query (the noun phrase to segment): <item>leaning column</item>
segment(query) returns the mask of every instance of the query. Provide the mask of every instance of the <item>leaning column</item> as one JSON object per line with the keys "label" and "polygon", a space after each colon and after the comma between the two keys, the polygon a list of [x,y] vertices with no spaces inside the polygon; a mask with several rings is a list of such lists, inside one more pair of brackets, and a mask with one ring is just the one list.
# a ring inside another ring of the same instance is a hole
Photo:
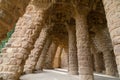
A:
{"label": "leaning column", "polygon": [[30,52],[33,47],[33,45],[36,39],[39,35],[40,31],[42,27],[41,26],[42,13],[42,10],[36,9],[37,8],[33,5],[29,5],[27,8],[27,10],[23,17],[20,18],[16,25],[16,29],[18,28],[22,30],[17,30],[13,33],[12,38],[13,36],[15,40],[11,43],[11,47],[8,48],[5,54],[3,54],[2,59],[3,59],[0,65],[0,77],[4,79],[5,80],[18,80],[23,70],[23,67],[25,63],[25,61],[27,58]]}
{"label": "leaning column", "polygon": [[103,52],[103,56],[105,64],[106,74],[108,75],[115,76],[117,72],[117,68],[115,66],[114,53],[112,53],[112,46],[110,38],[108,34],[108,30],[107,29],[101,30],[100,29],[98,30],[97,28],[96,33],[95,39],[97,46],[100,50],[101,51]]}
{"label": "leaning column", "polygon": [[94,61],[95,71],[98,73],[102,73],[102,72],[104,69],[104,64],[103,57],[102,53],[98,52],[98,50],[97,50],[95,45],[92,45],[92,51],[91,51],[94,56]]}
{"label": "leaning column", "polygon": [[53,42],[52,43],[47,54],[47,57],[45,61],[45,68],[48,69],[53,69],[53,64],[55,56],[58,46],[59,45]]}
{"label": "leaning column", "polygon": [[44,46],[40,56],[39,57],[38,62],[37,60],[36,68],[34,68],[38,71],[42,71],[43,69],[46,58],[47,53],[52,42],[51,38],[48,38]]}
{"label": "leaning column", "polygon": [[63,48],[61,56],[61,68],[63,68],[68,70],[68,61],[69,63],[68,56],[68,46],[66,47],[67,46],[64,47],[63,45]]}
{"label": "leaning column", "polygon": [[114,51],[116,58],[117,66],[119,75],[120,77],[120,16],[119,18],[120,14],[120,4],[119,6],[120,2],[119,0],[108,0],[110,1],[106,0],[102,0],[103,2],[104,7],[105,11],[108,24],[108,26],[110,34],[112,41],[112,43],[114,47]]}
{"label": "leaning column", "polygon": [[61,46],[59,46],[56,52],[55,58],[54,61],[54,68],[61,68],[61,56],[63,49],[63,47]]}
{"label": "leaning column", "polygon": [[39,37],[36,41],[34,47],[34,48],[31,52],[31,53],[28,58],[28,60],[27,60],[25,65],[24,68],[24,72],[27,73],[32,73],[35,68],[36,65],[39,58],[39,56],[40,56],[46,41],[47,40],[49,27],[47,26],[48,27],[44,27],[41,32]]}

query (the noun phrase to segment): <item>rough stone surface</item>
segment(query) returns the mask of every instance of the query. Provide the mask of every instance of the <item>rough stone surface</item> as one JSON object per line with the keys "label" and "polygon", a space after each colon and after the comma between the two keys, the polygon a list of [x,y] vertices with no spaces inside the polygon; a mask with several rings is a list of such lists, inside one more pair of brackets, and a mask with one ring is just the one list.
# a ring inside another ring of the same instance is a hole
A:
{"label": "rough stone surface", "polygon": [[75,32],[76,34],[75,26],[71,24],[70,23],[68,27],[67,25],[68,34],[69,38],[68,45],[69,43],[68,47],[69,45],[69,52],[68,57],[69,55],[69,62],[68,67],[69,65],[68,69],[69,67],[69,74],[77,75],[78,73],[78,62],[77,49],[76,40],[76,36]]}
{"label": "rough stone surface", "polygon": [[31,52],[28,58],[24,67],[24,72],[27,73],[32,73],[35,68],[36,65],[39,58],[39,56],[40,56],[46,41],[48,36],[48,28],[46,27],[42,29],[38,39],[37,39],[35,43],[34,48]]}
{"label": "rough stone surface", "polygon": [[91,54],[93,54],[93,58],[94,64],[93,65],[95,69],[96,72],[98,73],[102,73],[104,70],[104,63],[103,56],[102,52],[101,52],[98,50],[94,40],[94,36],[92,36],[90,37],[91,41],[90,39],[91,46],[90,44],[91,50]]}
{"label": "rough stone surface", "polygon": [[111,40],[107,32],[108,32],[107,29],[103,29],[98,31],[97,29],[95,39],[98,49],[103,52],[103,55],[105,64],[106,74],[115,76],[117,72],[116,61],[115,63],[114,54],[112,51],[112,47]]}
{"label": "rough stone surface", "polygon": [[120,14],[119,12],[120,8],[120,4],[119,6],[120,2],[119,0],[112,0],[108,1],[106,0],[102,0],[103,2],[106,15],[106,20],[107,18],[108,24],[107,22],[109,30],[112,41],[113,47],[114,45],[114,50],[116,58],[118,73],[119,71],[119,77],[120,75],[120,59],[119,61],[120,57],[120,50],[119,52],[120,48],[120,39],[119,41],[120,37],[119,39],[120,35],[120,32],[119,34],[120,29],[120,25],[119,20],[120,22],[120,16],[119,18]]}
{"label": "rough stone surface", "polygon": [[54,60],[53,67],[56,68],[60,68],[61,66],[61,56],[63,48],[64,47],[59,46],[56,52],[56,54]]}
{"label": "rough stone surface", "polygon": [[54,68],[53,65],[54,60],[58,46],[59,45],[53,42],[52,43],[50,47],[46,57],[47,57],[45,61],[45,63],[44,68],[49,69],[53,69]]}
{"label": "rough stone surface", "polygon": [[[117,69],[118,67],[118,72],[120,76],[120,20],[120,1],[118,0],[31,0],[32,2],[30,3],[29,2],[30,0],[14,0],[16,1],[10,0],[0,0],[0,41],[6,37],[6,33],[16,25],[16,28],[11,38],[6,45],[2,50],[2,54],[0,54],[0,78],[4,78],[4,80],[17,80],[17,79],[21,74],[23,70],[23,67],[27,58],[28,58],[29,53],[31,52],[31,56],[30,54],[29,59],[28,65],[26,69],[28,69],[28,71],[32,71],[34,69],[40,55],[43,47],[46,42],[45,38],[43,38],[44,34],[41,38],[36,41],[36,40],[39,36],[42,27],[47,27],[52,24],[53,24],[48,31],[50,35],[49,35],[55,43],[60,45],[61,46],[65,49],[67,54],[62,53],[61,62],[61,67],[68,67],[69,65],[69,72],[74,73],[72,72],[77,72],[77,58],[74,57],[78,57],[79,71],[79,79],[82,80],[94,80],[93,77],[93,68],[99,72],[103,71],[100,68],[101,60],[98,61],[99,57],[98,53],[102,51],[104,59],[106,74],[111,75],[115,75],[117,72],[116,68]],[[96,29],[95,34],[95,38],[94,42],[98,51],[98,52],[94,51],[90,51],[90,47],[91,47],[89,35],[90,32],[93,27],[97,28]],[[71,26],[72,25],[76,26],[76,31],[74,34],[76,33],[77,41],[77,52],[76,50],[75,35],[72,39],[73,36],[68,35],[69,33],[66,28],[66,23],[70,25]],[[46,61],[51,64],[46,65],[49,66],[47,67],[54,68],[50,65],[53,65],[53,60],[55,60],[55,50],[50,49],[50,54]],[[105,30],[108,25],[108,27],[109,31]],[[110,34],[112,41],[110,41],[109,32]],[[30,4],[26,10],[26,5]],[[44,9],[44,13],[42,15],[42,13]],[[115,58],[116,60],[117,63],[115,63]],[[24,15],[25,9],[26,13]],[[18,23],[16,24],[16,23],[18,19]],[[41,41],[39,45],[39,40]],[[44,17],[40,17],[43,16],[44,14]],[[93,64],[94,62],[95,66]],[[115,52],[115,57],[114,55]],[[78,54],[77,56],[75,55]]]}
{"label": "rough stone surface", "polygon": [[39,57],[38,61],[36,65],[35,70],[40,71],[42,71],[44,67],[46,58],[47,57],[47,53],[49,49],[52,42],[51,38],[48,38],[44,46],[40,56]]}
{"label": "rough stone surface", "polygon": [[65,49],[64,47],[61,55],[61,68],[69,69],[68,68],[68,48],[65,47]]}
{"label": "rough stone surface", "polygon": [[86,15],[87,11],[86,10],[84,14],[84,12],[78,13],[77,11],[76,16],[76,31],[77,45],[78,59],[79,73],[79,79],[82,80],[93,80],[93,75],[92,60],[92,56],[90,52],[90,48],[89,35],[88,30],[87,17],[87,13]]}
{"label": "rough stone surface", "polygon": [[[0,77],[1,77],[6,80],[13,79],[11,80],[16,80],[21,74],[23,70],[23,67],[25,63],[25,61],[30,51],[33,47],[34,42],[38,36],[38,35],[40,32],[39,28],[40,29],[41,29],[40,25],[41,15],[39,10],[36,10],[34,6],[33,5],[29,5],[27,8],[27,10],[23,17],[20,18],[16,25],[16,27],[15,31],[12,36],[12,40],[13,38],[15,39],[13,43],[12,41],[11,47],[6,50],[6,54],[1,54],[3,55],[2,60],[3,58],[3,61],[0,66],[0,75],[3,75],[1,76]],[[10,77],[7,76],[11,75],[10,76]]]}

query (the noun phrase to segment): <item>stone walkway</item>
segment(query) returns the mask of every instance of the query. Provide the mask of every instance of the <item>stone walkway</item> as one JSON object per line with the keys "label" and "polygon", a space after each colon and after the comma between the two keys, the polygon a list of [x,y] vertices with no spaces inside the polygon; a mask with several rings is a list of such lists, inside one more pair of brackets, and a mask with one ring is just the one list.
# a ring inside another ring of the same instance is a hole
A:
{"label": "stone walkway", "polygon": [[[44,70],[44,72],[40,73],[29,74],[25,75],[20,78],[22,80],[79,80],[78,76],[68,75],[66,70],[62,69],[57,69],[55,70]],[[120,80],[120,79],[113,77],[99,74],[95,74],[95,80]]]}

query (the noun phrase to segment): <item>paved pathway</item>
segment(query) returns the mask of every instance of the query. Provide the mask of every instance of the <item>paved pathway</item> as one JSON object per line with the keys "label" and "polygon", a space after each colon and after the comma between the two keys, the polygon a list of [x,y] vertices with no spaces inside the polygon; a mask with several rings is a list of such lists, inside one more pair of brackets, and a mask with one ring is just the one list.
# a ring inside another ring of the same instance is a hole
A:
{"label": "paved pathway", "polygon": [[[44,72],[40,73],[28,74],[21,77],[21,80],[79,80],[78,76],[68,75],[66,70],[62,69],[58,69],[54,70],[44,70]],[[109,76],[97,74],[95,74],[95,80],[120,80],[120,79]]]}

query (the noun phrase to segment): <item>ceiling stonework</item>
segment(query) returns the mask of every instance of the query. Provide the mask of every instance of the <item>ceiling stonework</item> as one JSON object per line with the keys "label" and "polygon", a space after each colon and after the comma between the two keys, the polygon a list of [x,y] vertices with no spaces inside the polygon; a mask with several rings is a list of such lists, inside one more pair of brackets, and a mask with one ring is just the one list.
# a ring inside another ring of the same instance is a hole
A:
{"label": "ceiling stonework", "polygon": [[[56,37],[58,36],[60,37],[54,39],[58,39],[65,38],[67,35],[67,31],[63,25],[65,25],[65,23],[69,24],[70,25],[75,25],[75,18],[74,20],[75,10],[74,12],[75,7],[74,6],[78,7],[79,10],[82,11],[81,8],[86,10],[86,8],[91,8],[91,10],[94,10],[92,11],[99,13],[97,14],[90,15],[88,20],[90,19],[91,22],[89,23],[96,24],[103,24],[104,21],[106,21],[102,18],[100,17],[103,16],[104,18],[104,13],[103,6],[101,4],[100,0],[32,0],[30,4],[31,4],[35,5],[38,9],[44,9],[44,13],[43,22],[44,23],[47,25],[49,25],[54,24],[55,28],[54,26],[53,32],[51,32],[51,34],[55,33],[57,35],[53,35]],[[5,3],[9,5],[9,6],[3,5],[3,8],[1,4],[0,7],[2,9],[5,9],[4,12],[4,14],[1,15],[1,19],[2,21],[0,21],[1,22],[3,21],[6,22],[6,27],[7,25],[7,24],[11,24],[15,21],[12,21],[15,16],[10,15],[11,17],[12,18],[8,18],[10,13],[12,14],[10,10],[12,9],[12,7],[17,6],[15,10],[15,11],[19,9],[19,10],[18,13],[15,14],[13,15],[18,15],[22,14],[24,11],[26,9],[22,7],[24,7],[28,4],[29,0],[16,0],[16,2],[12,1],[10,2],[6,2],[6,0],[2,0],[3,2],[3,4],[6,4]],[[9,14],[5,14],[5,12],[7,10],[9,10]],[[3,29],[7,31],[8,27],[5,28]],[[2,16],[4,15],[8,15],[6,17]],[[99,15],[100,12],[102,12],[102,16],[101,14]],[[11,3],[13,4],[15,5],[11,5]],[[64,38],[64,34],[66,35]],[[1,27],[3,25],[2,23]],[[92,7],[95,6],[94,8]],[[23,12],[21,13],[19,13],[20,12]],[[9,7],[10,5],[11,7]],[[64,41],[63,39],[62,41]],[[58,32],[55,32],[56,31]]]}

